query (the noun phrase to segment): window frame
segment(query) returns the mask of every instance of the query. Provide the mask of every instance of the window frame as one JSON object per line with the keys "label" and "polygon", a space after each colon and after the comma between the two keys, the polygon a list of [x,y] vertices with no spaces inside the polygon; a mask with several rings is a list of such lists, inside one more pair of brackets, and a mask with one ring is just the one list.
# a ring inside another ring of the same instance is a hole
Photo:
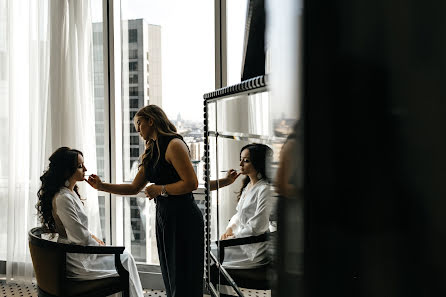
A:
{"label": "window frame", "polygon": [[[106,137],[104,146],[109,148],[109,154],[105,156],[105,161],[106,180],[112,183],[123,183],[122,140],[122,125],[121,84],[121,0],[102,0],[103,6],[103,32],[104,78],[104,100],[105,116],[104,120]],[[226,17],[226,0],[214,0],[214,21],[215,79],[215,90],[227,85]],[[97,193],[105,197],[106,221],[106,240],[113,245],[124,245],[124,217],[123,213],[124,199],[118,195],[102,192]],[[154,289],[164,289],[161,273],[158,265],[145,264],[137,263],[138,270],[143,287]],[[194,193],[197,200],[204,200],[204,188],[200,187]],[[145,197],[141,193],[134,197]]]}

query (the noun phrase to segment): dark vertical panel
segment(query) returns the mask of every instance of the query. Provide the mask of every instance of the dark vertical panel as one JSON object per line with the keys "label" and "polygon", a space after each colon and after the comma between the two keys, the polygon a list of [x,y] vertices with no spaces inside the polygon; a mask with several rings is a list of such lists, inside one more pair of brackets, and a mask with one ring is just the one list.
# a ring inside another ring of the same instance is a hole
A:
{"label": "dark vertical panel", "polygon": [[305,279],[308,296],[446,296],[446,255],[446,215],[446,155],[446,85],[443,81],[446,77],[446,3],[439,1],[416,1],[360,0],[328,1],[304,1],[304,52],[303,65],[305,117],[305,185],[306,213]]}

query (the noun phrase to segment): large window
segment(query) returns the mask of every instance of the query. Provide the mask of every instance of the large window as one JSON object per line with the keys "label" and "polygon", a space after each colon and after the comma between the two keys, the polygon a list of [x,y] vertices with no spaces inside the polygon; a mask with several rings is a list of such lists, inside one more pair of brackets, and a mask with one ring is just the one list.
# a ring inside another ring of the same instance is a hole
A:
{"label": "large window", "polygon": [[[132,119],[135,111],[148,104],[155,104],[163,108],[169,118],[174,124],[189,146],[192,160],[199,178],[202,183],[203,129],[203,94],[214,88],[214,1],[204,0],[195,1],[193,5],[186,1],[153,1],[121,0],[121,8],[122,88],[129,92],[122,92],[123,166],[124,182],[131,182],[137,171],[139,156],[143,153],[144,145],[138,134],[134,129]],[[124,235],[126,244],[130,244],[132,253],[137,261],[150,264],[159,264],[155,239],[154,202],[142,197],[133,197],[125,198],[124,209]],[[134,90],[145,90],[138,93]],[[140,39],[135,42],[136,35]],[[135,55],[136,52],[144,54]]]}
{"label": "large window", "polygon": [[233,85],[241,82],[241,73],[243,58],[244,36],[248,0],[226,0],[227,30],[227,85]]}
{"label": "large window", "polygon": [[[109,151],[108,116],[105,115],[108,108],[107,98],[104,97],[104,91],[105,85],[104,77],[107,77],[104,73],[104,49],[102,5],[102,0],[92,0],[91,4],[92,8],[91,13],[92,13],[93,55],[94,88],[95,118],[96,149],[97,167],[97,174],[105,181],[110,181],[109,170],[109,163],[110,155]],[[103,241],[111,245],[109,224],[110,219],[108,203],[109,195],[99,194],[98,198],[100,215],[100,219]]]}
{"label": "large window", "polygon": [[[90,0],[91,12],[91,59],[93,63],[91,71],[92,95],[94,99],[94,130],[96,145],[96,160],[97,172],[87,172],[98,174],[105,182],[131,182],[137,171],[139,158],[144,149],[144,145],[134,128],[132,118],[137,110],[147,104],[157,104],[163,108],[189,146],[193,164],[201,184],[203,184],[202,158],[203,154],[203,94],[215,88],[214,25],[214,1],[198,0],[193,5],[184,1],[121,0],[121,11],[121,22],[113,25],[121,27],[119,40],[122,52],[117,55],[113,51],[106,48],[111,41],[108,37],[116,32],[107,32],[111,25],[104,32],[103,0]],[[100,224],[103,239],[108,244],[118,244],[123,240],[139,262],[151,264],[158,264],[154,227],[155,203],[141,196],[124,198],[119,210],[115,211],[110,207],[119,197],[99,192]],[[0,95],[2,108],[0,108],[0,137],[8,143],[9,129],[8,82],[8,35],[10,31],[8,20],[8,0],[0,0]],[[0,148],[0,200],[8,196],[8,180],[10,147],[3,144]],[[108,65],[108,61],[120,65],[119,71],[120,81],[120,98],[114,97],[110,94],[115,91],[109,83],[115,65]],[[5,259],[6,240],[2,240],[0,230],[0,260]],[[114,160],[120,160],[122,166],[117,166],[122,175],[114,176]],[[122,237],[119,231],[113,234],[116,222],[123,225],[124,233]],[[123,141],[115,142],[111,139],[116,135],[115,126],[120,126],[118,135]],[[0,208],[0,221],[6,224],[1,218],[6,218],[4,208]],[[115,118],[113,112],[119,109],[122,116]],[[123,144],[120,148],[116,148],[115,143]],[[47,44],[43,42],[38,45],[43,47]],[[27,54],[26,57],[35,57]]]}

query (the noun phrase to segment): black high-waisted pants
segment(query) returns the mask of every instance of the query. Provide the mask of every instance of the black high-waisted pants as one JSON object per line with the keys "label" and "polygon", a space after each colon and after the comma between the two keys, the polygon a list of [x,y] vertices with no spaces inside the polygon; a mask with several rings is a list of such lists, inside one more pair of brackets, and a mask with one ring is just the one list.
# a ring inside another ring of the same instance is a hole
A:
{"label": "black high-waisted pants", "polygon": [[159,258],[162,275],[166,289],[167,297],[203,297],[204,249],[204,224],[202,214],[195,202],[192,193],[180,196],[175,196],[161,197],[156,198],[156,235]]}

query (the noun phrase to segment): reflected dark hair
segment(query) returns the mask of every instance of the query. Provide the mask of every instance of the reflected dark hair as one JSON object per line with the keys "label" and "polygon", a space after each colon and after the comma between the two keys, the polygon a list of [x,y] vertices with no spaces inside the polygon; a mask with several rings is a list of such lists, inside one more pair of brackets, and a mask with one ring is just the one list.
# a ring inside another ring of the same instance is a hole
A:
{"label": "reflected dark hair", "polygon": [[[76,171],[78,165],[78,155],[83,156],[82,152],[68,147],[60,147],[50,156],[49,161],[50,161],[48,169],[43,174],[40,178],[42,184],[37,194],[38,200],[36,207],[38,212],[38,216],[44,229],[51,232],[56,232],[55,223],[52,213],[52,202],[55,195],[64,185],[66,180],[68,180]],[[74,190],[81,200],[77,185],[75,185]]]}
{"label": "reflected dark hair", "polygon": [[[247,148],[250,154],[250,159],[253,166],[256,171],[261,174],[261,179],[264,179],[270,182],[270,178],[267,174],[266,170],[267,164],[267,159],[272,157],[273,152],[269,146],[262,144],[252,143],[254,144],[249,144],[243,147],[240,151],[240,159],[241,157],[241,153]],[[242,186],[238,194],[238,200],[239,200],[244,189],[250,181],[249,175],[242,180]]]}

